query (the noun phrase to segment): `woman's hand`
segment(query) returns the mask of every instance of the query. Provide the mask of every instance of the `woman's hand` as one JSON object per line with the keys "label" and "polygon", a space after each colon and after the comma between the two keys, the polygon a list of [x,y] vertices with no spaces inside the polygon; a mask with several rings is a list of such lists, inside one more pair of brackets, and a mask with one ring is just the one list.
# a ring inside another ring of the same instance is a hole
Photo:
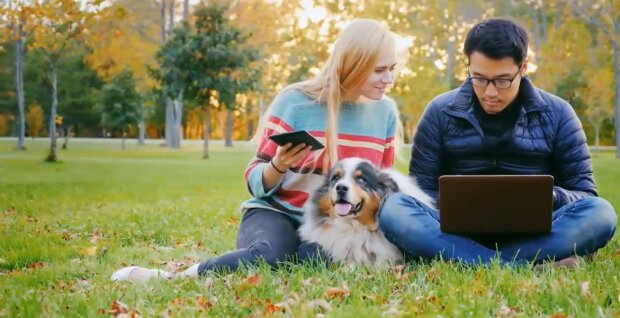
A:
{"label": "woman's hand", "polygon": [[291,143],[288,143],[283,146],[277,148],[276,154],[272,160],[273,165],[277,168],[278,172],[286,172],[290,167],[298,165],[303,158],[311,151],[311,146],[303,143],[293,147]]}
{"label": "woman's hand", "polygon": [[311,146],[302,144],[292,147],[292,143],[288,143],[283,146],[278,147],[275,156],[272,158],[271,163],[263,172],[263,185],[265,189],[271,189],[281,181],[284,175],[288,170],[291,167],[299,164],[302,159],[311,151]]}

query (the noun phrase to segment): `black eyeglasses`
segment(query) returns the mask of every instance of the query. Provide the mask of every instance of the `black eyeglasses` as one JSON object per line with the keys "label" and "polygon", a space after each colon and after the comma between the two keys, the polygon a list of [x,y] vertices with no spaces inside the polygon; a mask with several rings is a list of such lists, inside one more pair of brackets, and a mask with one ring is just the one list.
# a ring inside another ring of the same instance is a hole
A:
{"label": "black eyeglasses", "polygon": [[489,79],[482,77],[472,77],[470,74],[469,64],[467,67],[468,76],[471,80],[472,84],[477,87],[487,87],[492,82],[494,86],[499,89],[506,89],[511,87],[512,83],[521,70],[522,64],[520,64],[516,73],[511,80],[505,79]]}

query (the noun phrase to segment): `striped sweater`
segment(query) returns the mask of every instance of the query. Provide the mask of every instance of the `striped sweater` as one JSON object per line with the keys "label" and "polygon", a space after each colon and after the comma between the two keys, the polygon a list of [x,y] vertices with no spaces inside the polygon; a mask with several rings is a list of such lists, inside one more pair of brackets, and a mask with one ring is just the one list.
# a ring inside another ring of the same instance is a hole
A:
{"label": "striped sweater", "polygon": [[[298,130],[306,130],[324,144],[327,116],[325,107],[301,92],[291,89],[280,94],[271,106],[265,127],[255,156],[250,162],[245,172],[245,180],[253,198],[241,204],[242,213],[251,208],[263,208],[272,209],[286,214],[301,222],[304,206],[313,191],[321,185],[323,178],[321,174],[325,148],[309,155],[302,162],[302,166],[291,167],[283,177],[280,183],[270,189],[264,188],[262,180],[263,171],[275,155],[278,146],[267,137],[271,135]],[[358,103],[342,103],[338,123],[338,158],[361,157],[383,168],[392,167],[394,162],[394,151],[393,142],[398,118],[396,104],[389,97],[377,101],[371,100]]]}

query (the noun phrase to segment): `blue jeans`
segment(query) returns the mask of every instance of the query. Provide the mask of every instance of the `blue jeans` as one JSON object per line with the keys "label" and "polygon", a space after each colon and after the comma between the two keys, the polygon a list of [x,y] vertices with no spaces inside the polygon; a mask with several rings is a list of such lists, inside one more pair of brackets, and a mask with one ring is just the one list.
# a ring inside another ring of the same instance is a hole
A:
{"label": "blue jeans", "polygon": [[379,216],[379,224],[387,239],[400,248],[403,252],[412,257],[426,259],[442,258],[467,264],[486,264],[496,258],[502,263],[537,263],[546,260],[561,259],[576,255],[586,255],[593,252],[607,244],[614,234],[617,222],[617,215],[609,202],[599,197],[585,198],[566,205],[553,212],[551,233],[544,235],[514,237],[495,240],[492,245],[470,237],[446,233],[440,230],[439,216],[437,211],[418,202],[408,195],[397,193],[387,198],[381,208]]}

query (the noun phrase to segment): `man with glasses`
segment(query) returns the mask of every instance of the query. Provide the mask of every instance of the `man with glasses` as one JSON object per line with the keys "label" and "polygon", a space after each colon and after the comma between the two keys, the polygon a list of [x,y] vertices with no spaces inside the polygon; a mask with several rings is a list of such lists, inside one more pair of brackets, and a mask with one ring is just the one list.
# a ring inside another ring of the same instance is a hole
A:
{"label": "man with glasses", "polygon": [[421,204],[411,197],[401,194],[392,195],[384,202],[379,215],[380,226],[386,237],[410,256],[431,259],[440,256],[444,259],[471,264],[487,263],[497,258],[503,263],[541,263],[547,260],[555,260],[554,266],[577,266],[576,255],[591,254],[608,243],[615,231],[617,216],[609,202],[598,197],[585,135],[580,122],[571,106],[564,100],[535,87],[527,76],[527,62],[528,36],[523,27],[509,19],[495,18],[478,23],[468,32],[464,45],[464,52],[468,59],[468,77],[459,88],[438,96],[431,101],[419,122],[413,144],[410,172],[426,192],[436,199],[438,195],[438,178],[442,175],[471,175],[506,174],[511,175],[548,174],[554,176],[552,230],[548,235],[511,238],[505,241],[490,242],[441,232],[439,224],[439,211]]}

